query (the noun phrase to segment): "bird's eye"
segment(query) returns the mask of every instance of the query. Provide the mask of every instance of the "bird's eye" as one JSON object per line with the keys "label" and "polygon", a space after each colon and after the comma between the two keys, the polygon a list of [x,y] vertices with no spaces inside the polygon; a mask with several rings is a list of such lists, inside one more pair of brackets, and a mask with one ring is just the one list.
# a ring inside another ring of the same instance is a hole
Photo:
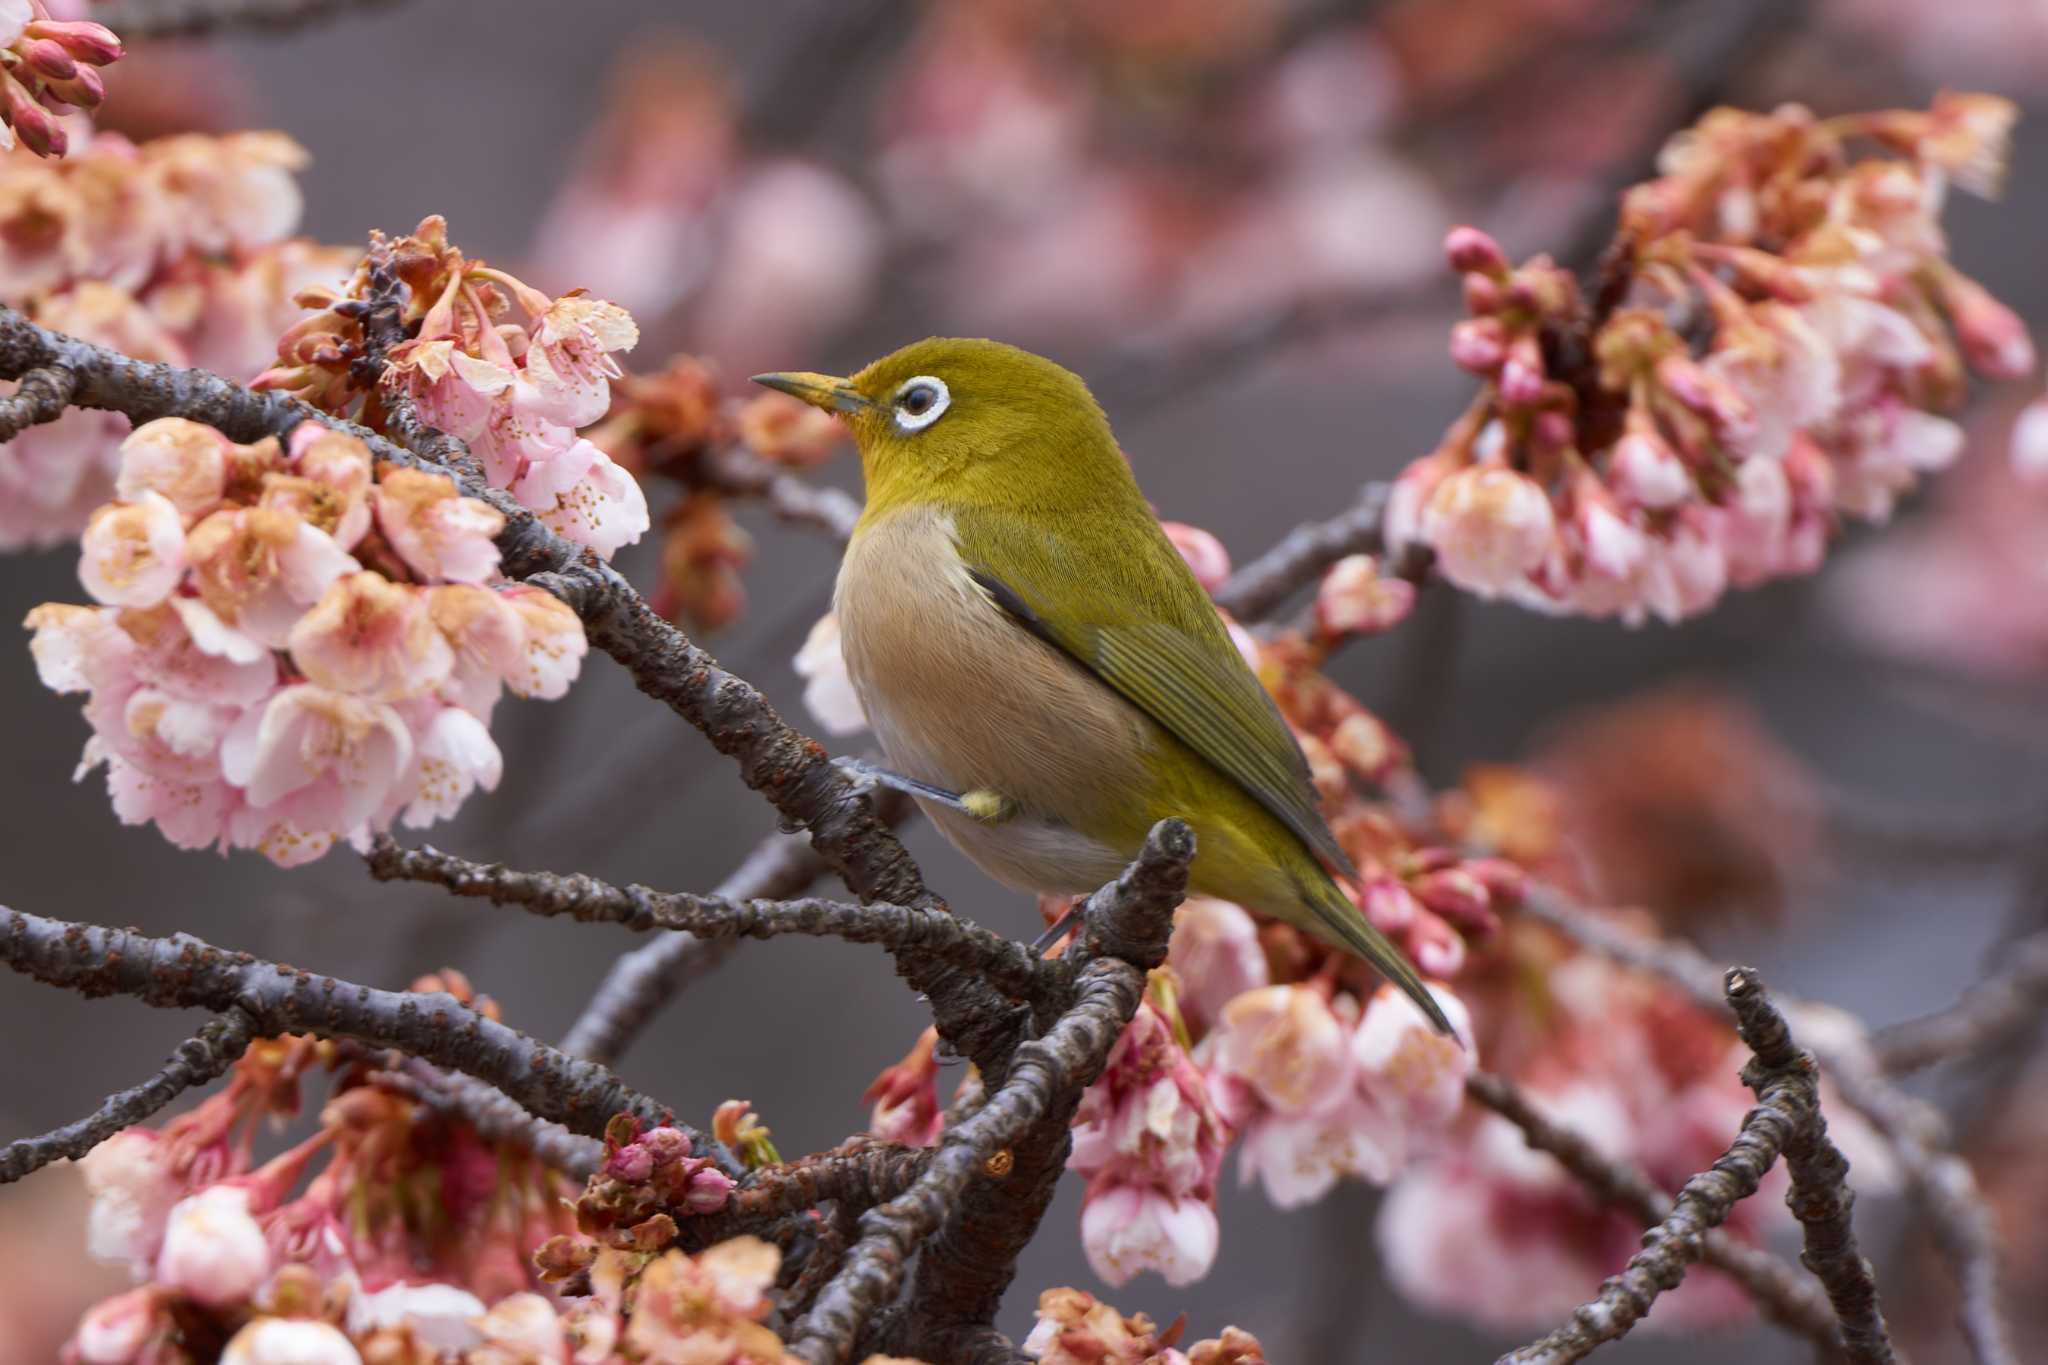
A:
{"label": "bird's eye", "polygon": [[925,429],[945,413],[950,403],[950,394],[945,382],[933,376],[917,376],[906,381],[897,388],[894,406],[894,422],[899,431],[909,433]]}

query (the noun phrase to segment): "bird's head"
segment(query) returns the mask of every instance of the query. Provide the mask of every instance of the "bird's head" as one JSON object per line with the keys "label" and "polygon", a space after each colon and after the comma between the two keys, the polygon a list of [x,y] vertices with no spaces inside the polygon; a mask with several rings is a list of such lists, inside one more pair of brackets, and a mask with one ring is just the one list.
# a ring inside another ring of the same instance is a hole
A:
{"label": "bird's head", "polygon": [[1081,493],[1112,468],[1129,477],[1102,411],[1079,376],[1049,360],[1006,344],[982,339],[929,338],[901,348],[845,378],[803,371],[754,375],[755,381],[842,416],[861,452],[870,506],[934,496],[977,502],[1046,501],[1051,493]]}

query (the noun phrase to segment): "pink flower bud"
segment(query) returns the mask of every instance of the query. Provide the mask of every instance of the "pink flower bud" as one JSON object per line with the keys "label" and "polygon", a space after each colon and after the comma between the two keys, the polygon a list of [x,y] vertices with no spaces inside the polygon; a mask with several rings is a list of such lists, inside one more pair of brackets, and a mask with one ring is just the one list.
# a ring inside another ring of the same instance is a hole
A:
{"label": "pink flower bud", "polygon": [[1229,575],[1231,565],[1228,553],[1219,539],[1205,529],[1174,521],[1161,521],[1161,527],[1205,591],[1213,592]]}
{"label": "pink flower bud", "polygon": [[1501,366],[1506,357],[1506,334],[1504,326],[1497,317],[1485,316],[1465,320],[1455,325],[1451,331],[1450,356],[1455,364],[1471,373],[1488,377]]}
{"label": "pink flower bud", "polygon": [[1379,876],[1371,879],[1363,885],[1359,902],[1370,923],[1383,933],[1391,936],[1403,934],[1415,923],[1421,912],[1420,904],[1405,884],[1391,877]]}
{"label": "pink flower bud", "polygon": [[1707,419],[1720,429],[1724,439],[1750,431],[1756,425],[1753,409],[1726,380],[1707,370],[1687,356],[1672,353],[1656,363],[1656,380],[1676,401]]}
{"label": "pink flower bud", "polygon": [[1527,893],[1528,873],[1520,865],[1503,858],[1482,858],[1466,861],[1464,870],[1479,881],[1486,889],[1492,905],[1512,904],[1521,900]]}
{"label": "pink flower bud", "polygon": [[46,88],[50,95],[61,102],[88,111],[99,108],[105,97],[104,79],[97,70],[89,66],[79,66],[70,79],[50,82]]}
{"label": "pink flower bud", "polygon": [[1462,286],[1464,304],[1468,312],[1476,317],[1497,313],[1504,306],[1505,300],[1501,287],[1493,278],[1479,274],[1468,274],[1463,277]]}
{"label": "pink flower bud", "polygon": [[13,127],[22,144],[38,155],[48,157],[62,157],[68,147],[68,137],[60,122],[21,85],[11,78],[0,75],[5,87],[4,98],[0,98],[0,118]]}
{"label": "pink flower bud", "polygon": [[1377,633],[1390,629],[1408,616],[1415,601],[1415,586],[1406,579],[1383,577],[1377,557],[1366,555],[1351,555],[1339,560],[1324,576],[1316,594],[1315,609],[1317,628],[1324,634],[1338,637],[1355,634]]}
{"label": "pink flower bud", "polygon": [[1509,268],[1505,255],[1499,245],[1489,234],[1469,225],[1460,225],[1451,229],[1445,240],[1446,257],[1452,269],[1461,273],[1476,273],[1496,277],[1506,276]]}
{"label": "pink flower bud", "polygon": [[1547,454],[1556,454],[1573,446],[1577,437],[1577,430],[1571,414],[1560,408],[1549,408],[1537,413],[1531,427],[1531,443],[1537,451]]}
{"label": "pink flower bud", "polygon": [[1627,500],[1645,508],[1664,509],[1678,505],[1692,495],[1694,487],[1690,473],[1676,452],[1659,435],[1646,418],[1637,421],[1633,416],[1626,431],[1614,447],[1609,471],[1613,487]]}
{"label": "pink flower bud", "polygon": [[250,1211],[250,1193],[243,1186],[215,1185],[183,1200],[171,1209],[156,1266],[156,1281],[211,1307],[226,1307],[247,1300],[269,1274],[271,1257],[265,1234]]}
{"label": "pink flower bud", "polygon": [[1417,969],[1426,976],[1444,979],[1452,978],[1462,969],[1467,955],[1465,941],[1445,921],[1434,914],[1422,915],[1406,939],[1406,948]]}
{"label": "pink flower bud", "polygon": [[708,1165],[690,1176],[684,1205],[690,1212],[701,1214],[716,1212],[724,1208],[736,1184],[730,1177]]}
{"label": "pink flower bud", "polygon": [[1517,334],[1510,343],[1505,361],[1499,375],[1500,398],[1503,405],[1513,409],[1523,409],[1535,406],[1543,398],[1545,374],[1540,348],[1533,333]]}
{"label": "pink flower bud", "polygon": [[73,79],[78,69],[78,64],[71,54],[60,44],[51,39],[30,39],[19,44],[16,49],[22,57],[25,65],[39,76],[47,80],[63,81]]}
{"label": "pink flower bud", "polygon": [[1468,871],[1460,867],[1437,871],[1418,879],[1413,888],[1418,899],[1424,906],[1447,919],[1460,924],[1485,924],[1491,922],[1490,897],[1486,887]]}
{"label": "pink flower bud", "polygon": [[2031,372],[2036,364],[2036,352],[2026,326],[2016,313],[1972,279],[1952,271],[1945,276],[1943,295],[1962,348],[1971,365],[1989,379],[2017,379]]}
{"label": "pink flower bud", "polygon": [[1409,755],[1406,745],[1377,717],[1368,712],[1358,711],[1344,718],[1328,736],[1327,742],[1331,750],[1347,768],[1368,782],[1380,782],[1395,771],[1408,765]]}
{"label": "pink flower bud", "polygon": [[2048,398],[2037,400],[2026,407],[2014,425],[2011,439],[2010,454],[2013,468],[2019,477],[2029,482],[2048,482]]}
{"label": "pink flower bud", "polygon": [[650,1150],[636,1143],[620,1149],[612,1154],[606,1164],[604,1173],[608,1178],[627,1183],[639,1183],[647,1180],[653,1172],[654,1160]]}
{"label": "pink flower bud", "polygon": [[32,38],[53,40],[64,47],[76,60],[94,66],[108,65],[122,57],[124,50],[120,40],[109,28],[96,22],[40,20],[27,25],[26,34]]}
{"label": "pink flower bud", "polygon": [[221,1365],[362,1365],[360,1353],[340,1330],[322,1321],[274,1318],[259,1318],[247,1324],[229,1341],[220,1359]]}
{"label": "pink flower bud", "polygon": [[152,1286],[145,1286],[100,1302],[83,1315],[71,1339],[68,1359],[75,1358],[79,1365],[132,1365],[162,1326],[160,1307],[161,1291]]}

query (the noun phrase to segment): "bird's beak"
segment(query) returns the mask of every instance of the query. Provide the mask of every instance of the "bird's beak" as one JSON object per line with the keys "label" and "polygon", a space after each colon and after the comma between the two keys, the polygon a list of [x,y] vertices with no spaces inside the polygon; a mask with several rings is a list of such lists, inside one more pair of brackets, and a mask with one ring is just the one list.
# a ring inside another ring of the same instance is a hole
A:
{"label": "bird's beak", "polygon": [[752,382],[789,394],[809,404],[828,411],[849,414],[872,407],[872,401],[856,390],[847,379],[812,372],[777,372],[752,376]]}

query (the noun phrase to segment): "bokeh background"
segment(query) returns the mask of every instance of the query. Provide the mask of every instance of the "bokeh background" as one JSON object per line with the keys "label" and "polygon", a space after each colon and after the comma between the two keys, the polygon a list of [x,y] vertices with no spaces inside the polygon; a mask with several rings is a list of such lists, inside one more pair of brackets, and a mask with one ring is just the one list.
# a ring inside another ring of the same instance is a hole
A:
{"label": "bokeh background", "polygon": [[[635,367],[703,349],[730,379],[767,366],[843,371],[918,335],[965,331],[1027,342],[1092,377],[1161,515],[1211,528],[1242,559],[1428,449],[1471,390],[1443,353],[1458,301],[1437,244],[1454,221],[1585,266],[1609,229],[1614,187],[1647,174],[1661,136],[1710,103],[1806,102],[1822,112],[1920,103],[1942,85],[1997,90],[2048,114],[2048,12],[2038,1],[1416,0],[1009,4],[1051,12],[1024,73],[978,38],[969,4],[419,1],[358,6],[297,30],[143,45],[110,78],[117,126],[281,128],[308,147],[305,232],[341,244],[444,213],[458,242],[552,292],[585,284],[632,307],[646,328]],[[1432,779],[1542,751],[1575,718],[1674,686],[1717,689],[1793,760],[1824,809],[1812,847],[1789,859],[1770,818],[1667,823],[1642,846],[1653,868],[1747,867],[1705,896],[1733,908],[1682,923],[1717,956],[1757,963],[1772,982],[1885,1023],[1947,1004],[2007,938],[2048,916],[2025,854],[2046,835],[2048,505],[2007,473],[2003,433],[2025,390],[1974,408],[1964,465],[1814,577],[1741,594],[1681,630],[1549,619],[1429,592],[1413,621],[1345,655],[1334,674],[1411,741]],[[201,937],[384,987],[454,965],[538,1036],[560,1036],[627,938],[373,882],[346,852],[289,873],[253,856],[190,855],[112,820],[100,781],[68,782],[86,731],[71,702],[40,689],[23,648],[1,670],[0,901],[31,911]],[[500,712],[507,779],[431,839],[461,853],[678,888],[708,888],[774,824],[703,741],[596,659],[567,702]],[[824,1148],[865,1124],[862,1087],[913,1040],[923,1016],[877,954],[839,944],[751,943],[681,997],[624,1059],[625,1079],[701,1121],[725,1097],[750,1098],[789,1154]],[[1197,1336],[1242,1322],[1282,1361],[1481,1360],[1512,1343],[1406,1307],[1375,1268],[1373,1192],[1351,1184],[1312,1209],[1284,1214],[1232,1181],[1222,1196],[1223,1252],[1207,1282],[1183,1292],[1145,1278],[1112,1299],[1165,1321],[1186,1308]],[[0,981],[0,1133],[47,1129],[154,1067],[197,1019]],[[77,1182],[61,1171],[0,1192],[0,1362],[41,1361],[112,1274],[85,1261]],[[792,657],[826,602],[836,554],[822,539],[739,508],[756,541],[743,611],[711,644],[802,724]],[[1953,206],[1954,258],[2037,326],[2048,322],[2048,125],[2024,121],[2005,201]],[[2041,1187],[2040,1154],[1998,1136],[2044,1079],[2019,1050],[1943,1080],[1934,1091],[1986,1154],[1980,1172],[2007,1210]],[[1945,1326],[1951,1287],[1894,1201],[1865,1199],[1858,1225],[1918,1361],[1957,1358]],[[1921,562],[1898,545],[1969,556],[1992,538],[2035,566],[1982,621],[1901,632]],[[1025,1259],[1001,1326],[1021,1336],[1042,1286],[1100,1287],[1079,1252],[1075,1182]],[[977,919],[1035,932],[1034,912],[915,825],[908,836],[936,888]],[[1638,1332],[1613,1359],[1793,1361],[1796,1343],[1760,1329],[1680,1341]],[[14,557],[0,571],[0,617],[78,596],[71,552]],[[2015,1218],[2011,1281],[2024,1342],[2048,1277]],[[1773,810],[1760,763],[1728,763],[1726,808]],[[651,542],[619,560],[643,587],[659,577]],[[721,100],[739,110],[730,145],[706,146]],[[1684,737],[1649,729],[1641,762]],[[845,459],[819,476],[852,487]]]}

